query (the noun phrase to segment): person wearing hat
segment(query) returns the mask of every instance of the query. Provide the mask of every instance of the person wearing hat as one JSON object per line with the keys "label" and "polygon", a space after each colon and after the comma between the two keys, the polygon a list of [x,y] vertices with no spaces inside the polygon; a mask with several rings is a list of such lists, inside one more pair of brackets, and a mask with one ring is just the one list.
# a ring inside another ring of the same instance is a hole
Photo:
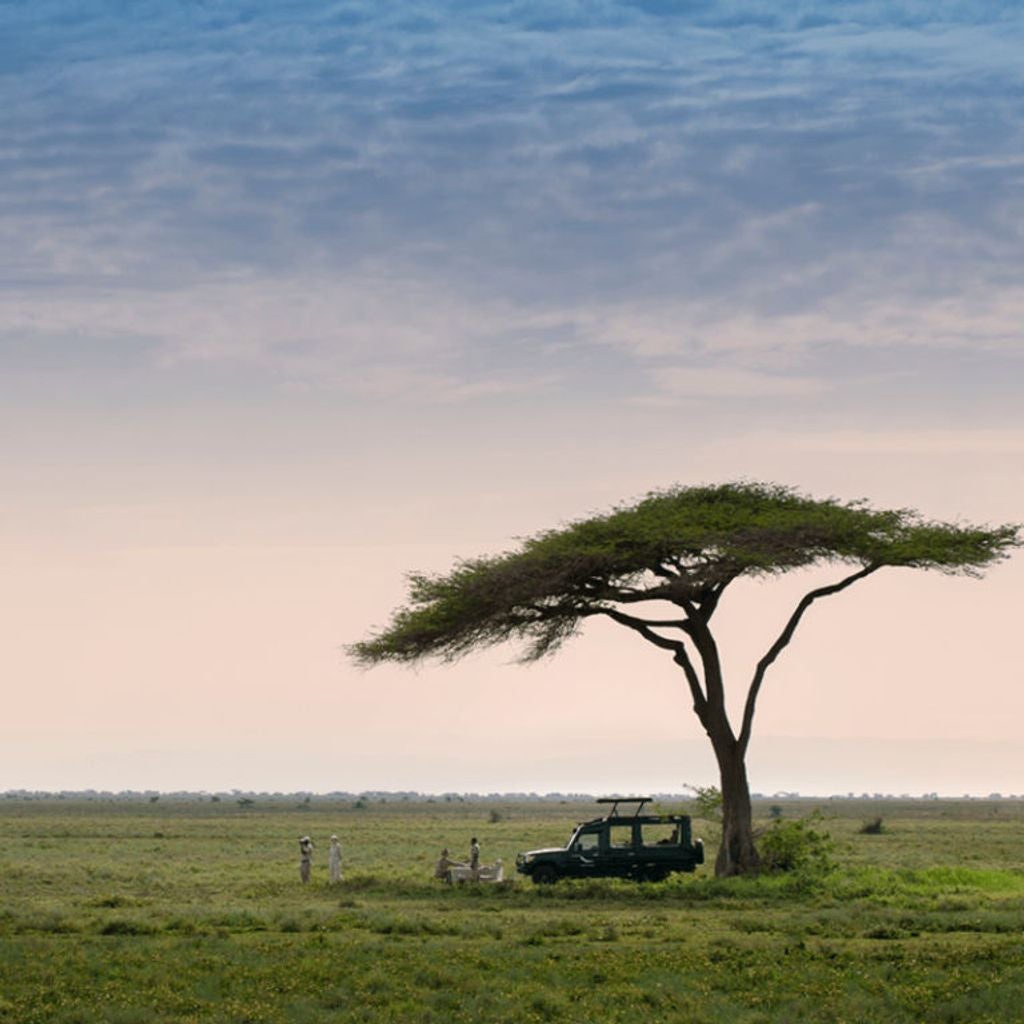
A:
{"label": "person wearing hat", "polygon": [[300,878],[303,884],[307,884],[310,879],[312,855],[313,855],[313,842],[308,835],[300,838],[299,842],[300,852]]}

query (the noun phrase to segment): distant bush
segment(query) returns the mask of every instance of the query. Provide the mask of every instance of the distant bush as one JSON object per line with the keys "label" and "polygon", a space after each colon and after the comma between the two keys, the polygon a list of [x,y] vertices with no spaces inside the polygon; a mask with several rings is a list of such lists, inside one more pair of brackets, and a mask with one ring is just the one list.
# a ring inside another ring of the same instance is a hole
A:
{"label": "distant bush", "polygon": [[865,834],[874,835],[881,834],[885,831],[882,817],[876,817],[876,818],[863,824],[858,831],[861,834]]}
{"label": "distant bush", "polygon": [[686,788],[691,790],[694,794],[694,800],[696,807],[696,816],[712,821],[717,821],[721,819],[722,813],[723,800],[720,788],[713,786],[704,786],[685,784]]}
{"label": "distant bush", "polygon": [[153,935],[157,930],[153,923],[139,920],[121,919],[115,919],[106,922],[99,929],[99,934],[108,936],[127,935]]}
{"label": "distant bush", "polygon": [[137,905],[137,901],[129,897],[122,894],[113,894],[111,895],[99,897],[91,901],[89,905],[102,908],[119,908]]}
{"label": "distant bush", "polygon": [[826,872],[835,866],[831,855],[834,845],[829,833],[816,830],[811,824],[818,821],[817,815],[804,819],[797,819],[788,821],[776,820],[759,841],[762,870],[771,873],[798,871]]}
{"label": "distant bush", "polygon": [[488,817],[489,823],[494,824],[500,822],[502,819],[502,815],[498,810],[492,809],[489,813]]}

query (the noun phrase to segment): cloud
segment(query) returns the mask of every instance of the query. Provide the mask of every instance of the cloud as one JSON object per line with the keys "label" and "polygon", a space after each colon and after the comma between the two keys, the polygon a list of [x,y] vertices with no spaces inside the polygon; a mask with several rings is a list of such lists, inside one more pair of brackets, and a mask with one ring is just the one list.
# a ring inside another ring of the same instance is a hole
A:
{"label": "cloud", "polygon": [[[71,18],[66,4],[50,2],[39,17],[15,19],[20,71],[4,121],[11,239],[46,236],[50,245],[21,271],[56,271],[92,280],[98,267],[121,277],[180,278],[190,266],[208,272],[322,260],[341,268],[361,259],[404,259],[412,248],[429,246],[434,264],[482,289],[551,300],[556,292],[583,298],[599,291],[722,293],[739,279],[761,285],[816,263],[838,237],[851,252],[886,251],[893,217],[931,215],[978,239],[1008,193],[990,169],[1011,154],[1021,114],[999,100],[1019,79],[1008,47],[1000,41],[1016,23],[979,21],[951,8],[900,20],[871,4],[850,5],[841,21],[800,30],[808,15],[832,9],[809,3],[777,15],[762,4],[549,6],[543,32],[531,4],[417,4],[397,12],[362,4],[331,8],[305,1],[286,7],[148,5],[113,18],[99,9]],[[920,168],[948,164],[969,154],[987,159],[989,169],[964,165],[941,192],[922,186]],[[788,210],[814,211],[811,220],[784,221]],[[51,161],[56,177],[36,176],[40,159]],[[990,185],[982,195],[972,186],[985,171]]]}
{"label": "cloud", "polygon": [[713,400],[763,398],[797,398],[820,394],[827,387],[822,381],[805,378],[781,376],[735,369],[712,367],[670,367],[657,369],[653,374],[659,389],[675,397]]}
{"label": "cloud", "polygon": [[543,395],[575,405],[604,401],[628,402],[756,398],[775,403],[780,413],[792,401],[820,404],[829,395],[831,411],[858,406],[886,414],[927,407],[966,411],[974,394],[987,393],[986,415],[1015,415],[1024,368],[1017,330],[1024,308],[1024,293],[1009,290],[918,305],[879,295],[858,310],[834,302],[815,312],[763,314],[719,302],[528,305],[458,292],[444,276],[415,278],[383,273],[223,276],[173,289],[63,289],[40,304],[35,288],[8,294],[0,340],[0,357],[12,388],[27,378],[119,380],[166,377],[173,386],[217,378],[237,394],[259,381],[274,389],[302,389],[397,403],[474,403],[487,396],[497,402],[519,395]]}
{"label": "cloud", "polygon": [[896,346],[1013,352],[1024,302],[1011,268],[1024,262],[1018,193],[1021,110],[1004,99],[1019,92],[1021,15],[940,5],[820,4],[529,3],[318,4],[303,0],[285,6],[140,4],[123,11],[43,0],[12,15],[4,86],[13,101],[0,108],[0,265],[7,332],[48,332],[117,347],[136,337],[164,368],[245,365],[299,384],[363,381],[381,393],[404,393],[401,374],[447,381],[450,395],[564,379],[564,346],[589,354],[630,398],[660,379],[688,393],[699,378],[737,393],[810,394],[829,376],[813,353]]}
{"label": "cloud", "polygon": [[[442,283],[381,276],[285,278],[226,277],[172,290],[79,289],[43,306],[29,289],[10,298],[0,336],[0,358],[13,377],[38,376],[114,377],[128,375],[177,378],[225,374],[239,384],[256,375],[282,388],[344,393],[385,401],[461,402],[526,393],[542,394],[558,387],[572,355],[551,342],[553,334],[572,333],[562,320],[502,303],[470,303],[448,292]],[[520,357],[532,351],[534,356],[525,362]]]}

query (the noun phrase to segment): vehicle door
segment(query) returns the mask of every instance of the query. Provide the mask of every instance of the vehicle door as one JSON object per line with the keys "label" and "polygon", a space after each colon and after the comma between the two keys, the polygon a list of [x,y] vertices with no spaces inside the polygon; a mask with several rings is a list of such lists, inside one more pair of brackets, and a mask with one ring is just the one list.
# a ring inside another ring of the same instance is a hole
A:
{"label": "vehicle door", "polygon": [[603,858],[605,874],[617,877],[626,877],[632,875],[635,870],[637,855],[635,836],[635,823],[630,820],[623,822],[612,821],[607,824],[607,849]]}
{"label": "vehicle door", "polygon": [[578,877],[590,877],[599,874],[602,852],[603,829],[599,827],[578,832],[571,843],[568,853],[568,873]]}

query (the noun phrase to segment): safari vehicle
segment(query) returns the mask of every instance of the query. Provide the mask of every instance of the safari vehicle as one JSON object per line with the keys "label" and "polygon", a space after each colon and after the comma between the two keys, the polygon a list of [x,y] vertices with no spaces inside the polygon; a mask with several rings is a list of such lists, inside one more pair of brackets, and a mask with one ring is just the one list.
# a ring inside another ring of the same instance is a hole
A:
{"label": "safari vehicle", "polygon": [[[552,883],[561,878],[620,877],[648,881],[662,881],[672,872],[691,872],[705,860],[702,839],[692,840],[690,817],[682,814],[642,814],[644,806],[652,800],[648,797],[601,798],[598,803],[612,805],[609,815],[578,824],[565,848],[540,849],[518,854],[515,869],[539,884]],[[619,804],[636,804],[634,813],[620,813]]]}

